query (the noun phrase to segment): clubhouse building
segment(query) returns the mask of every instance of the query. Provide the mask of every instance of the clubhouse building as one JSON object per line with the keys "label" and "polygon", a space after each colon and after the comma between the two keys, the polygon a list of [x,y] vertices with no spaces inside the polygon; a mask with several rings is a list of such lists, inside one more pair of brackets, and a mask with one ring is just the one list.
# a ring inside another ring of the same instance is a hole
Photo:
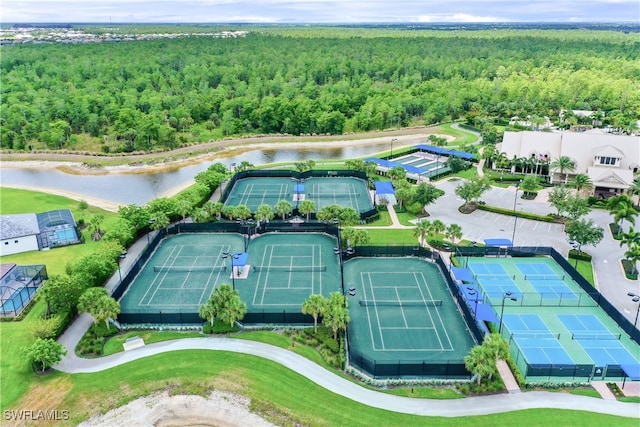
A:
{"label": "clubhouse building", "polygon": [[577,174],[587,174],[594,185],[594,196],[606,198],[624,193],[633,183],[635,174],[640,170],[640,137],[636,136],[616,135],[610,134],[601,129],[594,129],[586,132],[539,132],[529,131],[517,132],[505,131],[502,143],[497,146],[498,151],[504,152],[507,158],[533,158],[537,161],[549,163],[563,156],[571,158],[575,163],[575,169],[563,175],[557,170],[550,170],[550,180],[555,183],[566,182]]}

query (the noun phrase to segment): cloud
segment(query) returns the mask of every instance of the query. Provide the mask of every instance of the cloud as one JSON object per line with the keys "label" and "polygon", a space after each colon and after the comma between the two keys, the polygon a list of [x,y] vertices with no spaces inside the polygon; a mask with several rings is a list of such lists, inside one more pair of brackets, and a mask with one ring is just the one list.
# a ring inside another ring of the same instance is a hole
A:
{"label": "cloud", "polygon": [[509,19],[502,18],[494,16],[479,16],[462,13],[457,13],[455,14],[431,15],[422,15],[418,17],[417,21],[426,23],[431,22],[435,23],[440,22],[508,22]]}
{"label": "cloud", "polygon": [[562,21],[576,20],[583,21],[636,21],[640,13],[640,3],[636,0],[393,0],[212,0],[2,0],[2,22],[168,22],[184,23],[193,22],[343,22],[498,22],[513,21],[517,22]]}

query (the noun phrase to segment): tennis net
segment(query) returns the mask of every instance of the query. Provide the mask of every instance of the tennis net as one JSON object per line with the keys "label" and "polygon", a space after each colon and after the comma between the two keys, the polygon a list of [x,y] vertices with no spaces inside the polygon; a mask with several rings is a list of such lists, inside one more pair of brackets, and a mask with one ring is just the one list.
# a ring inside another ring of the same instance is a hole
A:
{"label": "tennis net", "polygon": [[560,340],[560,333],[542,332],[515,332],[511,334],[511,338],[516,339],[553,339]]}
{"label": "tennis net", "polygon": [[430,306],[442,306],[442,300],[407,300],[403,301],[397,300],[360,300],[358,305],[367,307],[370,306],[413,306],[419,307]]}
{"label": "tennis net", "polygon": [[268,272],[269,271],[295,272],[320,272],[327,271],[327,266],[318,266],[253,266],[253,271],[257,272],[264,271]]}
{"label": "tennis net", "polygon": [[291,194],[287,192],[276,193],[258,192],[252,192],[250,193],[246,193],[238,194],[237,197],[242,199],[249,198],[278,198],[283,199],[291,197]]}
{"label": "tennis net", "polygon": [[564,275],[559,276],[555,275],[524,275],[524,279],[526,280],[533,281],[548,281],[553,280],[558,281],[562,281],[566,278],[565,277]]}
{"label": "tennis net", "polygon": [[598,334],[576,333],[572,334],[572,340],[621,340],[621,334],[612,334],[608,333]]}
{"label": "tennis net", "polygon": [[330,192],[326,193],[307,193],[307,197],[312,198],[350,198],[359,197],[360,193],[333,193]]}
{"label": "tennis net", "polygon": [[199,272],[203,272],[222,271],[227,268],[223,266],[154,266],[153,269],[154,272],[178,272],[182,273]]}

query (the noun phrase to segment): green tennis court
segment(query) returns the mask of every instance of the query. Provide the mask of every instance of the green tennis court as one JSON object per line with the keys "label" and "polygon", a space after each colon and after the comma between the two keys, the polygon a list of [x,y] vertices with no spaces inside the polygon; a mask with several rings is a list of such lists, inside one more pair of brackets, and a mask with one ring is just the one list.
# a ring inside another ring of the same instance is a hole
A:
{"label": "green tennis court", "polygon": [[268,233],[252,240],[249,250],[248,267],[249,271],[247,279],[237,280],[237,287],[243,300],[247,303],[249,311],[256,310],[274,312],[285,310],[300,313],[302,302],[312,294],[320,294],[326,296],[341,289],[339,258],[332,249],[337,245],[336,239],[322,233]]}
{"label": "green tennis court", "polygon": [[336,238],[320,233],[269,233],[252,239],[248,249],[248,258],[245,266],[234,265],[235,275],[231,276],[230,258],[223,258],[224,252],[235,253],[244,251],[244,243],[241,235],[233,233],[186,233],[167,237],[161,243],[120,300],[122,313],[197,313],[200,305],[207,301],[216,286],[222,283],[232,284],[238,291],[242,300],[247,304],[248,313],[256,312],[265,313],[282,312],[301,313],[301,303],[313,293],[327,295],[341,289],[339,260],[333,249],[337,244]]}
{"label": "green tennis court", "polygon": [[358,258],[349,261],[344,265],[345,288],[349,289],[349,308],[351,319],[349,326],[349,345],[373,361],[395,360],[400,363],[422,361],[436,362],[461,361],[475,344],[440,272],[436,265],[417,258]]}
{"label": "green tennis court", "polygon": [[230,271],[227,261],[222,258],[224,252],[236,252],[244,250],[244,242],[240,234],[210,234],[201,233],[197,234],[182,234],[168,237],[163,240],[124,295],[120,301],[122,312],[134,311],[139,312],[157,312],[198,311],[198,307],[208,299],[216,286],[221,283],[229,283]]}
{"label": "green tennis court", "polygon": [[314,202],[317,210],[327,206],[336,204],[345,207],[350,207],[359,212],[365,212],[372,209],[373,205],[366,182],[362,179],[353,177],[312,177],[299,181],[295,178],[277,177],[250,177],[237,180],[224,203],[231,206],[245,205],[254,212],[262,203],[274,206],[281,200],[287,200],[295,209],[303,200],[310,200]]}

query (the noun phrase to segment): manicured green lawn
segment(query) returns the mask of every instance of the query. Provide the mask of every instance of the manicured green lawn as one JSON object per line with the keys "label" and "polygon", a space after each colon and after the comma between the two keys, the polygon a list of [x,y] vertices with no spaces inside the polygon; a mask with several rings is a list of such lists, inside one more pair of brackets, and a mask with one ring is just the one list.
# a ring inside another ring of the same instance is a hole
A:
{"label": "manicured green lawn", "polygon": [[401,212],[396,214],[400,223],[403,225],[408,226],[415,227],[415,224],[410,222],[410,220],[415,220],[416,216],[406,212]]}
{"label": "manicured green lawn", "polygon": [[[593,267],[591,262],[579,260],[577,264],[577,271],[590,283],[595,286],[593,271]],[[572,266],[576,264],[574,259],[568,259]]]}
{"label": "manicured green lawn", "polygon": [[519,411],[485,416],[452,418],[414,416],[377,409],[350,400],[323,389],[304,377],[273,362],[252,356],[220,351],[187,350],[161,354],[129,363],[100,373],[71,375],[58,373],[40,379],[40,387],[29,396],[32,402],[38,402],[35,397],[57,392],[60,396],[58,407],[69,409],[72,418],[67,424],[76,424],[92,414],[120,406],[137,397],[147,395],[156,390],[170,389],[179,385],[181,390],[195,390],[218,389],[242,394],[251,398],[251,407],[273,421],[283,425],[340,426],[402,425],[461,426],[531,425],[533,419],[537,425],[594,425],[637,426],[637,420],[577,411],[566,411],[546,409]]}
{"label": "manicured green lawn", "polygon": [[379,245],[383,246],[390,245],[417,245],[418,243],[417,237],[413,236],[414,230],[412,229],[375,229],[370,231],[369,229],[371,238],[370,245]]}
{"label": "manicured green lawn", "polygon": [[380,217],[378,220],[367,224],[367,226],[387,226],[392,225],[392,221],[390,215],[388,211],[379,211]]}
{"label": "manicured green lawn", "polygon": [[203,333],[197,332],[161,331],[156,332],[152,331],[129,331],[124,334],[113,336],[108,339],[103,348],[103,356],[105,356],[123,351],[123,343],[129,338],[136,336],[142,338],[145,344],[152,344],[152,343],[184,338],[195,338],[204,337]]}
{"label": "manicured green lawn", "polygon": [[38,381],[38,377],[33,372],[30,366],[21,356],[21,352],[23,347],[31,344],[35,340],[31,336],[28,330],[29,324],[33,322],[41,316],[46,311],[46,306],[42,301],[38,301],[27,316],[21,322],[0,322],[0,410],[5,410],[27,391],[30,385]]}
{"label": "manicured green lawn", "polygon": [[472,143],[478,140],[477,136],[473,134],[462,129],[456,129],[451,126],[455,123],[441,124],[436,130],[437,133],[441,133],[450,135],[455,137],[455,140],[447,144],[448,146],[455,145],[459,145]]}

